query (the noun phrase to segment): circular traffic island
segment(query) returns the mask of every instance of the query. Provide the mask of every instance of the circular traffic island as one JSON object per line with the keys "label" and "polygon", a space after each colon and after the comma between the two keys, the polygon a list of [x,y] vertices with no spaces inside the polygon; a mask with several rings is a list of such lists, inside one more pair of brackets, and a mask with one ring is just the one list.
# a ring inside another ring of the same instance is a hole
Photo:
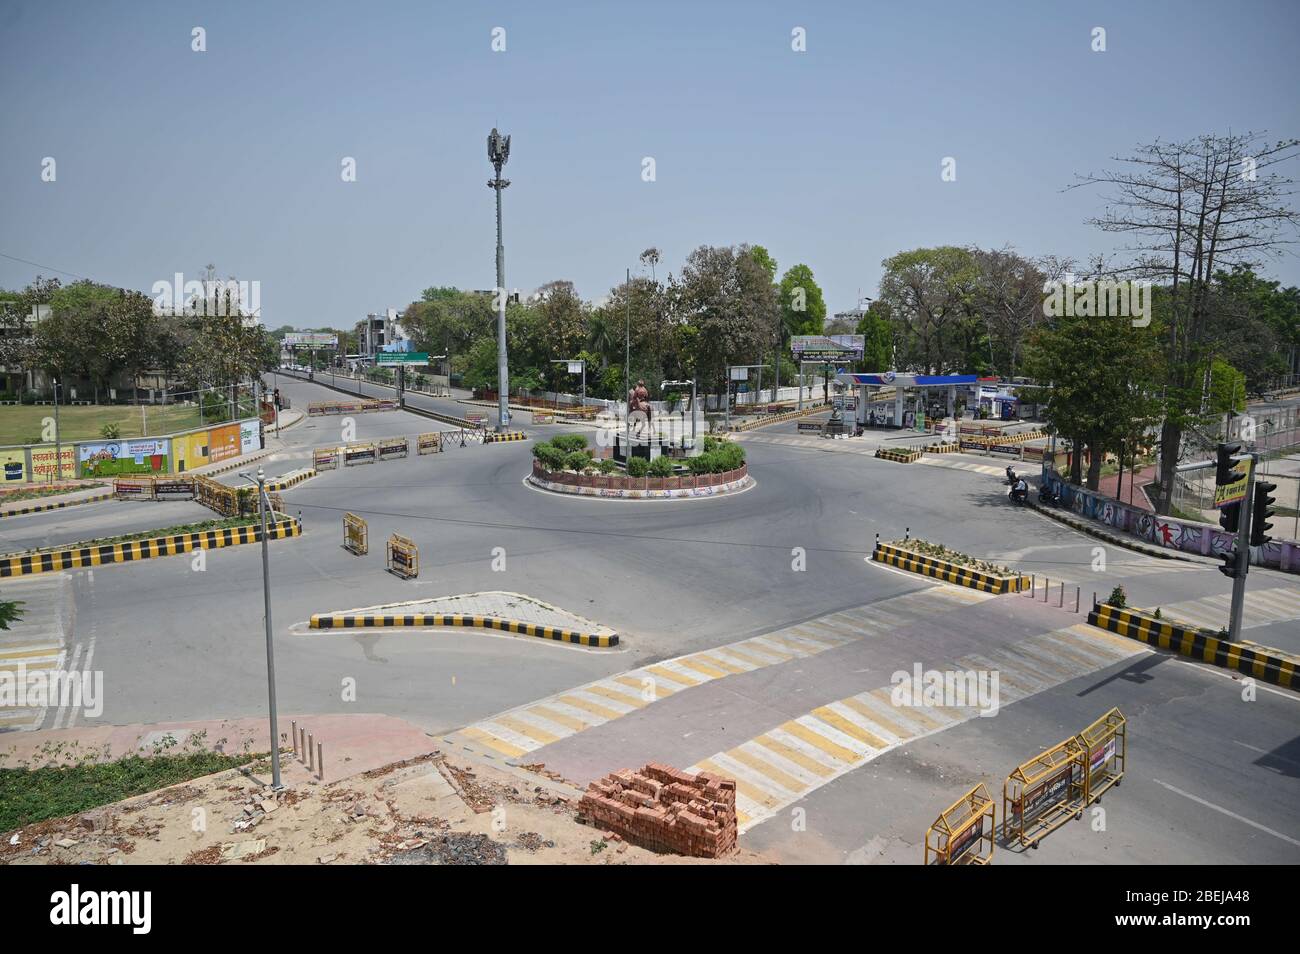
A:
{"label": "circular traffic island", "polygon": [[651,461],[633,455],[626,467],[611,459],[596,459],[582,435],[560,435],[552,440],[535,445],[532,471],[525,479],[531,486],[547,492],[605,499],[656,500],[691,499],[741,493],[754,485],[745,461],[743,448],[729,442],[706,438],[704,452],[691,457],[673,458],[661,454]]}

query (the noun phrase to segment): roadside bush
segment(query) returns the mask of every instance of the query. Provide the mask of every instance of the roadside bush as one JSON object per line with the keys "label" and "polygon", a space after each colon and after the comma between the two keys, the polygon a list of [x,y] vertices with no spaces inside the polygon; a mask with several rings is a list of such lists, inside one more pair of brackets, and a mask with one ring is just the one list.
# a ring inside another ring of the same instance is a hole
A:
{"label": "roadside bush", "polygon": [[1111,606],[1123,609],[1126,605],[1126,593],[1125,588],[1121,585],[1116,585],[1112,591],[1106,602]]}
{"label": "roadside bush", "polygon": [[112,422],[108,422],[103,425],[100,432],[102,437],[111,440],[119,439],[121,435],[121,430],[119,424]]}
{"label": "roadside bush", "polygon": [[550,443],[565,453],[570,453],[583,450],[587,447],[587,441],[586,437],[580,434],[565,434],[551,438]]}
{"label": "roadside bush", "polygon": [[533,456],[541,462],[543,466],[549,470],[554,471],[562,469],[565,462],[565,455],[563,451],[548,442],[537,442],[533,448]]}
{"label": "roadside bush", "polygon": [[671,477],[674,473],[674,467],[671,459],[661,455],[650,463],[648,469],[648,475],[652,477]]}
{"label": "roadside bush", "polygon": [[634,457],[629,460],[627,466],[627,472],[630,477],[638,478],[647,476],[649,469],[649,464],[644,458]]}
{"label": "roadside bush", "polygon": [[617,462],[612,459],[605,459],[598,462],[598,468],[601,474],[606,475],[616,474],[619,469]]}
{"label": "roadside bush", "polygon": [[722,473],[738,469],[744,462],[744,449],[738,445],[728,442],[723,442],[688,461],[688,465],[694,474],[707,474]]}
{"label": "roadside bush", "polygon": [[580,472],[590,465],[592,460],[590,453],[584,450],[576,450],[564,455],[563,460],[563,465],[565,469]]}

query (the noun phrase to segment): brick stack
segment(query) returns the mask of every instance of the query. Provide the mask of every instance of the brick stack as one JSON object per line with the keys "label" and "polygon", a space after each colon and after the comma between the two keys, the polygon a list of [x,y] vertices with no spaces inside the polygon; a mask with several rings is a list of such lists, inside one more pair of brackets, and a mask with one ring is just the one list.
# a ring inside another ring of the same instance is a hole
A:
{"label": "brick stack", "polygon": [[579,803],[579,812],[597,826],[612,831],[632,843],[651,850],[697,857],[717,858],[733,850],[737,842],[736,782],[710,773],[688,774],[666,765],[650,763],[638,771],[625,769],[592,782]]}

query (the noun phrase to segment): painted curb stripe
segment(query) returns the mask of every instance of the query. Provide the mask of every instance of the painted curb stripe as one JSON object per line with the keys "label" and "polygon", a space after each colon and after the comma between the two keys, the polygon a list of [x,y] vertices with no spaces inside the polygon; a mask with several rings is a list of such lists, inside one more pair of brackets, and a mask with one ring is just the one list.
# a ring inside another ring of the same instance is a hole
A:
{"label": "painted curb stripe", "polygon": [[311,629],[369,628],[376,627],[467,627],[496,630],[592,647],[609,648],[619,644],[618,634],[594,634],[514,620],[463,614],[335,614],[313,614],[308,622]]}
{"label": "painted curb stripe", "polygon": [[484,436],[483,443],[493,443],[500,442],[519,441],[527,439],[527,434],[523,432],[510,432],[501,434],[491,433]]}
{"label": "painted curb stripe", "polygon": [[1288,657],[1224,640],[1205,631],[1173,624],[1133,611],[1100,603],[1088,614],[1088,622],[1103,629],[1170,651],[1288,688],[1300,688],[1296,662]]}
{"label": "painted curb stripe", "polygon": [[918,555],[887,544],[878,544],[871,557],[876,561],[959,585],[969,587],[996,595],[1024,591],[1030,587],[1029,577],[1004,577],[987,574],[944,561]]}
{"label": "painted curb stripe", "polygon": [[[197,549],[214,549],[261,541],[260,526],[245,526],[88,547],[72,547],[36,554],[29,554],[0,558],[0,578],[20,576],[151,559],[156,557],[179,554]],[[276,522],[268,527],[269,540],[300,536],[302,532],[300,521],[294,519]]]}

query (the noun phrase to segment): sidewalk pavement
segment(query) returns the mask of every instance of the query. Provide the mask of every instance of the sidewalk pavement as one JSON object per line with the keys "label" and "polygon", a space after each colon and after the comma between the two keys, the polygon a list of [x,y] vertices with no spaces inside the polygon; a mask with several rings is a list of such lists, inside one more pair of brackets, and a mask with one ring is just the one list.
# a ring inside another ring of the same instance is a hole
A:
{"label": "sidewalk pavement", "polygon": [[[202,732],[203,747],[229,753],[270,751],[269,719],[261,717],[148,724],[78,726],[70,729],[54,729],[7,733],[0,737],[0,765],[10,769],[26,763],[43,764],[49,757],[41,753],[55,750],[74,759],[79,755],[103,753],[110,761],[136,752],[150,753],[170,735],[178,743],[170,749],[173,754],[182,751],[190,738]],[[281,759],[282,775],[286,783],[306,782],[313,775],[292,754],[292,723],[306,729],[323,747],[324,781],[334,781],[436,750],[438,741],[415,724],[399,718],[376,713],[310,715],[279,713],[278,724],[282,750]]]}
{"label": "sidewalk pavement", "polygon": [[1051,518],[1106,542],[1157,558],[1179,560],[1217,566],[1221,562],[1216,558],[1204,557],[1200,555],[1161,547],[1146,543],[1130,535],[1113,530],[1094,521],[1079,516],[1070,511],[1057,507],[1046,506],[1038,503],[1031,494],[1026,501],[1028,506]]}
{"label": "sidewalk pavement", "polygon": [[[1141,488],[1155,479],[1156,467],[1153,463],[1136,472],[1128,471],[1124,472],[1123,497],[1122,502],[1149,512],[1154,512],[1154,508]],[[1120,499],[1116,492],[1121,475],[1117,474],[1101,477],[1099,481],[1099,493],[1112,498]]]}

